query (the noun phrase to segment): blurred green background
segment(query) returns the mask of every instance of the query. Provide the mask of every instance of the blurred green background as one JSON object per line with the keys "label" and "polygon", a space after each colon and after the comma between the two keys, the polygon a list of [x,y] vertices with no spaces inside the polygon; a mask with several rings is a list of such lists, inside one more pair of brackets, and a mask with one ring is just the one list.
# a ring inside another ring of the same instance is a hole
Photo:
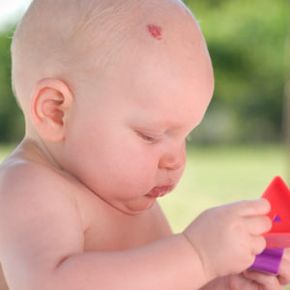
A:
{"label": "blurred green background", "polygon": [[[283,141],[283,113],[286,117],[285,94],[285,86],[289,73],[289,46],[288,41],[290,24],[289,19],[290,9],[289,0],[202,0],[196,1],[186,0],[186,4],[191,8],[200,24],[207,40],[215,71],[216,81],[215,96],[203,123],[193,134],[192,139],[193,144],[240,143],[279,143]],[[12,94],[10,76],[10,57],[9,50],[12,34],[16,21],[11,19],[8,25],[0,27],[0,143],[18,142],[23,134],[23,121]]]}
{"label": "blurred green background", "polygon": [[[192,1],[184,1],[194,13],[205,35],[215,70],[216,86],[214,98],[202,124],[193,132],[188,146],[189,150],[188,167],[180,184],[172,195],[164,198],[161,202],[175,230],[180,230],[192,217],[206,207],[235,199],[258,197],[274,175],[280,175],[289,181],[289,145],[287,141],[289,130],[289,103],[286,96],[286,85],[289,80],[290,62],[289,51],[290,5],[288,0],[208,0]],[[0,26],[0,145],[0,158],[5,156],[22,137],[24,129],[22,116],[17,106],[11,89],[10,64],[10,46],[12,34],[18,19],[12,19],[5,25]]]}
{"label": "blurred green background", "polygon": [[[259,197],[275,175],[280,175],[289,182],[290,144],[290,84],[290,79],[290,47],[289,43],[290,17],[290,4],[288,0],[207,0],[191,1],[184,1],[193,11],[205,35],[215,70],[216,86],[214,98],[203,122],[192,134],[188,147],[188,164],[184,175],[179,185],[173,193],[163,198],[160,202],[170,221],[175,232],[182,230],[193,218],[205,208],[234,200]],[[0,145],[0,160],[4,158],[21,139],[23,135],[23,119],[14,99],[11,88],[9,49],[12,35],[17,19],[0,28]]]}

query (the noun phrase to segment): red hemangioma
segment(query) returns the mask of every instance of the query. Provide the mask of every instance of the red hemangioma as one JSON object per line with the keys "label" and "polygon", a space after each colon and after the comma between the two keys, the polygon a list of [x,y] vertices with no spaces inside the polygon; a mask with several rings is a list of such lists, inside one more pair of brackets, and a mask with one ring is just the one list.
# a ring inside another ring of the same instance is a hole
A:
{"label": "red hemangioma", "polygon": [[162,38],[162,28],[159,26],[152,24],[148,24],[147,27],[148,30],[152,36],[153,37],[159,40],[163,39]]}

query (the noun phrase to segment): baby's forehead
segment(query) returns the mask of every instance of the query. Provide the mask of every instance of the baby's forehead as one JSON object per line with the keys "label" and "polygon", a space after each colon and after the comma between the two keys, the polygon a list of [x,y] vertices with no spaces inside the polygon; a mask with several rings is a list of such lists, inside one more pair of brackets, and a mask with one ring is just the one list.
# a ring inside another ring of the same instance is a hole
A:
{"label": "baby's forehead", "polygon": [[[92,10],[85,2],[91,2],[102,3],[105,1],[91,1],[85,0],[83,4],[83,11],[90,8],[90,12],[82,12],[80,18],[71,26],[74,26],[74,35],[76,40],[75,47],[79,46],[85,48],[82,50],[87,50],[90,46],[98,52],[103,52],[99,56],[110,58],[118,51],[122,48],[130,54],[134,48],[129,45],[138,43],[145,48],[148,46],[159,47],[163,44],[172,46],[182,42],[182,39],[189,39],[199,34],[195,20],[183,4],[177,0],[129,0],[109,1],[102,5],[96,5]],[[191,30],[191,35],[187,33]]]}
{"label": "baby's forehead", "polygon": [[[95,68],[101,72],[109,66],[113,67],[117,66],[120,56],[129,59],[134,52],[141,49],[150,50],[161,47],[164,51],[171,47],[182,44],[182,39],[191,38],[195,34],[200,38],[197,26],[192,16],[180,0],[48,0],[34,0],[15,33],[12,46],[13,70],[13,79],[17,93],[24,91],[20,86],[28,86],[34,80],[24,72],[24,67],[29,67],[31,71],[35,70],[34,76],[44,77],[48,75],[61,75],[84,74]],[[192,31],[191,35],[186,36],[185,31]],[[159,49],[158,54],[163,52]]]}
{"label": "baby's forehead", "polygon": [[148,37],[156,44],[166,40],[171,35],[176,34],[175,37],[183,32],[196,26],[188,9],[184,6],[182,2],[177,0],[53,0],[34,0],[23,22],[24,30],[26,25],[29,33],[29,27],[35,34],[30,34],[31,38],[35,35],[40,34],[39,45],[42,40],[48,48],[51,45],[55,50],[57,45],[65,47],[70,45],[71,49],[78,47],[82,47],[84,51],[92,45],[96,48],[100,49],[107,43],[117,48],[131,39],[140,39]]}

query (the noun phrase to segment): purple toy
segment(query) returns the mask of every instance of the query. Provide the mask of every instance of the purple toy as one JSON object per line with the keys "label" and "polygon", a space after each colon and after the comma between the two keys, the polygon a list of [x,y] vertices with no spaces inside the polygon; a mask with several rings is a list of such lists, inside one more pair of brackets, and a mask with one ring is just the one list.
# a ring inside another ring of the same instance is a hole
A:
{"label": "purple toy", "polygon": [[274,248],[272,249],[265,249],[261,254],[257,255],[254,263],[249,269],[249,270],[253,270],[269,274],[278,275],[279,273],[279,269],[284,249]]}

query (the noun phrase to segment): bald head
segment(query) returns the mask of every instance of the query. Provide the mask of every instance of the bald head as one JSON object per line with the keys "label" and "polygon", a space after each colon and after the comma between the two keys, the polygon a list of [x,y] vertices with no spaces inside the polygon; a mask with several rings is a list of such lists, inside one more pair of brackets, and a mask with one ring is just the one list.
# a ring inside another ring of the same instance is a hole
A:
{"label": "bald head", "polygon": [[14,90],[20,104],[23,109],[28,105],[34,85],[39,79],[48,77],[62,79],[73,87],[75,79],[85,79],[87,74],[94,70],[95,77],[104,74],[108,67],[116,65],[120,52],[127,52],[128,56],[134,50],[131,45],[148,46],[168,46],[170,42],[184,46],[191,42],[184,42],[186,31],[196,31],[197,35],[201,36],[192,16],[180,0],[53,0],[34,0],[16,30],[14,36],[12,44],[12,78]]}

